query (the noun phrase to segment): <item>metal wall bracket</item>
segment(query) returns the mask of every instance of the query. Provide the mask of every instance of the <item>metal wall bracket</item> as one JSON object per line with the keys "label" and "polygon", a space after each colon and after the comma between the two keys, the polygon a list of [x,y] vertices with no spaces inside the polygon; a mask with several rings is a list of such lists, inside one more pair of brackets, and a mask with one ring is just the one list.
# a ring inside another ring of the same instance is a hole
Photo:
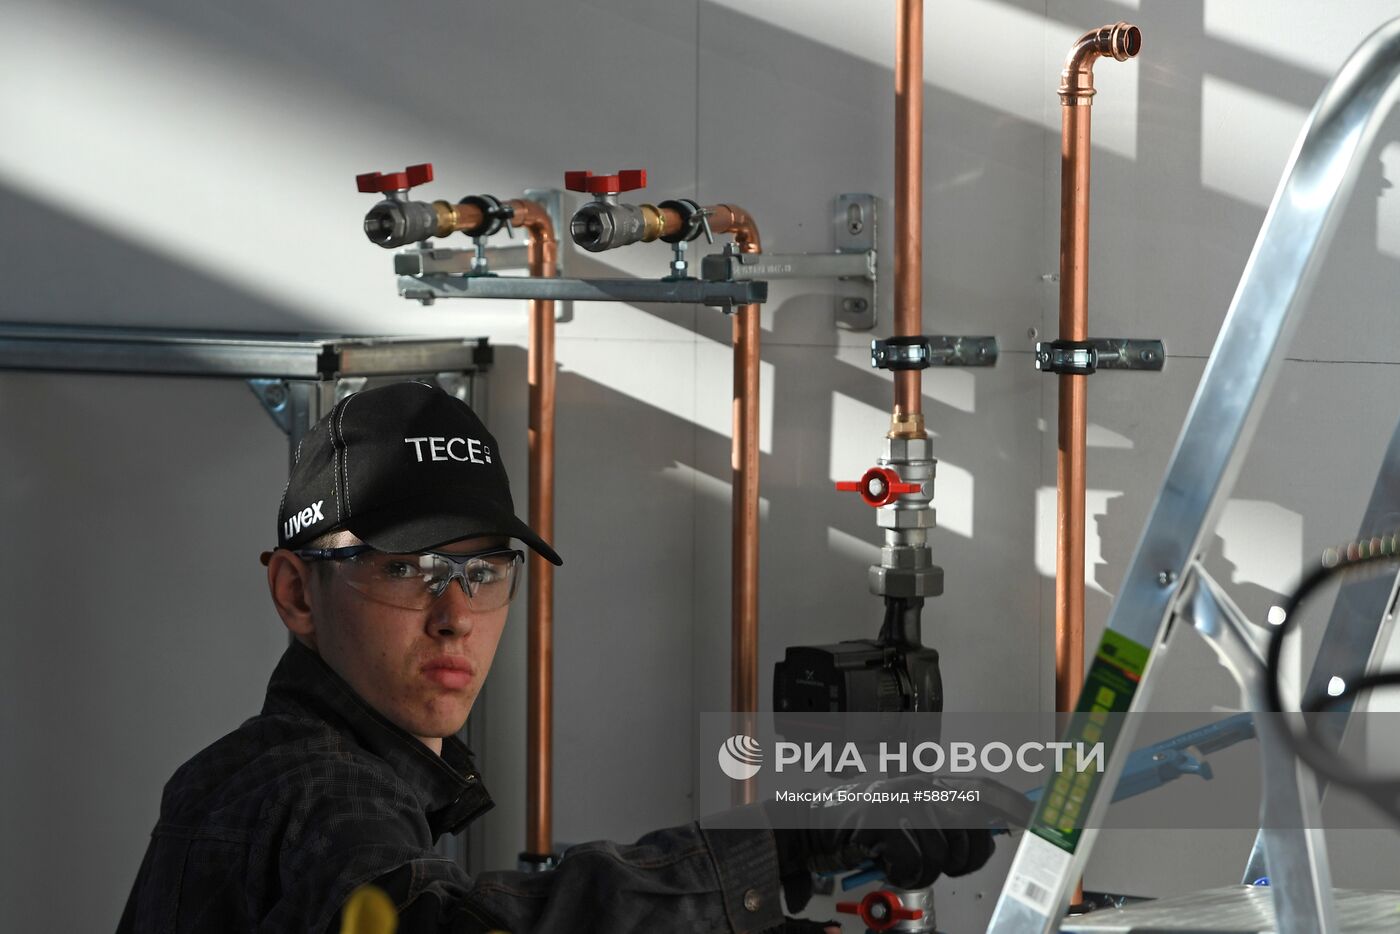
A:
{"label": "metal wall bracket", "polygon": [[742,254],[728,244],[723,252],[704,257],[701,263],[701,278],[713,282],[816,278],[835,279],[853,283],[858,294],[841,294],[836,296],[836,323],[841,328],[867,330],[876,324],[877,272],[876,236],[877,199],[871,194],[841,194],[836,197],[833,219],[836,251],[831,253],[776,254],[772,253]]}
{"label": "metal wall bracket", "polygon": [[399,292],[404,297],[429,303],[439,298],[492,298],[525,300],[534,299],[561,301],[607,301],[637,303],[668,303],[701,304],[732,312],[737,305],[763,303],[767,297],[767,283],[762,281],[709,281],[701,279],[640,279],[618,278],[596,279],[541,278],[445,275],[435,275],[401,276],[398,282]]}
{"label": "metal wall bracket", "polygon": [[1158,340],[1101,338],[1084,341],[1060,340],[1036,343],[1035,348],[1035,367],[1046,374],[1070,375],[1089,375],[1100,369],[1162,371],[1165,355],[1164,344]]}
{"label": "metal wall bracket", "polygon": [[850,330],[869,330],[874,328],[877,322],[878,283],[876,273],[878,200],[874,195],[866,193],[848,193],[837,196],[833,222],[837,254],[853,253],[869,255],[868,293],[854,297],[837,296],[836,321],[838,327]]}
{"label": "metal wall bracket", "polygon": [[873,368],[895,370],[922,369],[932,366],[994,366],[1000,353],[996,337],[940,336],[918,336],[914,337],[895,337],[883,340],[873,340],[871,346],[871,364]]}
{"label": "metal wall bracket", "polygon": [[284,434],[290,435],[292,431],[292,410],[290,389],[286,380],[271,378],[252,378],[247,380],[248,385],[268,414]]}

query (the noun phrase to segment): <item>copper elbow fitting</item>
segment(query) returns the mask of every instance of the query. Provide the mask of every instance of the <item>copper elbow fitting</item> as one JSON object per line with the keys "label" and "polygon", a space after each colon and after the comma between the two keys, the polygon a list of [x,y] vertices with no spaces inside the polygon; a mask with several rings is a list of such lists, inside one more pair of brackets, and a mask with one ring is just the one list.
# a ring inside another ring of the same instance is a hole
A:
{"label": "copper elbow fitting", "polygon": [[733,237],[741,252],[748,253],[761,253],[761,243],[756,223],[750,214],[743,208],[727,204],[718,204],[706,209],[710,212],[712,230],[716,234],[729,234]]}
{"label": "copper elbow fitting", "polygon": [[[524,199],[511,199],[507,203],[512,210],[511,226],[527,230],[536,238],[542,242],[557,242],[553,224],[548,214],[538,202]],[[458,204],[459,208],[467,206]]]}
{"label": "copper elbow fitting", "polygon": [[1122,21],[1089,31],[1077,41],[1068,56],[1061,74],[1061,82],[1058,93],[1064,106],[1091,106],[1094,93],[1092,66],[1099,57],[1108,56],[1118,61],[1125,61],[1136,56],[1141,50],[1142,40],[1140,28]]}

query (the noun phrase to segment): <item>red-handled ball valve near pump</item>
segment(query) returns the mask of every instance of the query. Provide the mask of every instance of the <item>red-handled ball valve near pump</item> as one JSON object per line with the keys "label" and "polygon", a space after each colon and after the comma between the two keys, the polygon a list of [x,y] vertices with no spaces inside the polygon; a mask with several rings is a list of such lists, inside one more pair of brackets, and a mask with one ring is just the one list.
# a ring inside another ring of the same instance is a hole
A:
{"label": "red-handled ball valve near pump", "polygon": [[851,902],[839,902],[836,906],[837,912],[857,915],[870,931],[877,932],[889,931],[902,921],[914,921],[924,918],[924,909],[905,907],[896,893],[885,889],[880,889],[868,893],[859,903]]}
{"label": "red-handled ball valve near pump", "polygon": [[835,485],[837,491],[858,492],[863,500],[869,505],[877,508],[888,505],[902,495],[922,492],[923,487],[921,483],[904,483],[895,470],[889,467],[876,466],[871,468],[857,481],[838,481]]}

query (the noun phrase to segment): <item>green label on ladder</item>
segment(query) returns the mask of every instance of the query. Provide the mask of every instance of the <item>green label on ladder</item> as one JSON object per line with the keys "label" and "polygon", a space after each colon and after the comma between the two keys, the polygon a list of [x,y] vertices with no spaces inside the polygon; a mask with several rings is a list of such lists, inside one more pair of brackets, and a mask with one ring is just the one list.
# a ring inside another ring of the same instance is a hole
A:
{"label": "green label on ladder", "polygon": [[1128,711],[1150,654],[1147,648],[1111,630],[1106,630],[1086,677],[1085,683],[1063,741],[1072,744],[1065,756],[1064,765],[1042,795],[1030,826],[1032,832],[1068,852],[1075,852],[1082,830],[1082,819],[1088,814],[1102,776],[1095,770],[1081,771],[1077,752],[1081,747],[1088,750],[1101,743],[1103,747],[1102,763],[1108,762],[1123,719],[1109,715]]}

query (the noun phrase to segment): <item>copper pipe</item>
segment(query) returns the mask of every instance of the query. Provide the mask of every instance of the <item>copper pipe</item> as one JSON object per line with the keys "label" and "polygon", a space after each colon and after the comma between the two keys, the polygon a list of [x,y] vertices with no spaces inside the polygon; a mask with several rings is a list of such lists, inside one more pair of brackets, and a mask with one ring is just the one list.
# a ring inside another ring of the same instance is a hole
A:
{"label": "copper pipe", "polygon": [[[732,476],[731,708],[736,714],[755,713],[758,705],[759,427],[760,363],[760,307],[755,303],[739,307],[733,321]],[[703,208],[712,234],[732,236],[742,253],[759,253],[762,247],[756,223],[748,212],[734,205],[718,204]],[[686,220],[676,208],[640,205],[647,224],[643,242],[679,232]],[[755,801],[756,787],[752,781],[735,784],[736,801],[743,803]],[[752,733],[746,726],[751,719],[736,718],[736,731]]]}
{"label": "copper pipe", "polygon": [[[759,487],[760,305],[750,304],[739,307],[732,324],[733,363],[732,500],[731,710],[738,714],[752,713],[758,710],[758,575],[759,553]],[[732,235],[742,253],[760,253],[761,245],[758,229],[751,216],[741,208],[722,204],[707,208],[713,233]],[[752,780],[735,784],[735,803],[749,803],[756,800],[756,785]]]}
{"label": "copper pipe", "polygon": [[[1075,43],[1066,60],[1059,89],[1062,106],[1061,227],[1059,321],[1061,339],[1076,341],[1088,340],[1087,310],[1090,185],[1090,114],[1094,92],[1092,65],[1104,54],[1123,62],[1141,51],[1141,33],[1137,27],[1121,22],[1088,32]],[[1084,557],[1085,525],[1086,375],[1060,375],[1057,465],[1056,702],[1058,711],[1073,711],[1084,678]]]}
{"label": "copper pipe", "polygon": [[[1088,341],[1088,269],[1091,141],[1090,118],[1094,91],[1092,65],[1104,54],[1123,62],[1139,53],[1142,35],[1137,27],[1121,22],[1088,32],[1075,43],[1066,60],[1058,92],[1062,103],[1060,264],[1059,325],[1061,340]],[[1057,712],[1074,711],[1084,680],[1085,529],[1087,392],[1086,375],[1060,374],[1058,389],[1057,476],[1057,515],[1055,697]],[[1071,900],[1074,905],[1083,902],[1083,885],[1078,880]]]}
{"label": "copper pipe", "polygon": [[[526,852],[541,856],[554,853],[552,829],[553,641],[554,565],[533,551],[529,554],[527,678],[527,804]],[[553,301],[531,300],[529,304],[528,376],[529,514],[531,527],[546,541],[554,544],[555,340],[555,314]],[[527,258],[531,277],[555,277],[558,245],[550,218],[538,203],[518,198],[509,202],[514,211],[512,224],[529,232]]]}
{"label": "copper pipe", "polygon": [[[922,334],[922,276],[923,0],[898,0],[895,75],[896,106],[895,173],[895,315],[894,330],[897,337]],[[919,370],[895,371],[895,395],[890,437],[924,437],[924,423],[921,408],[921,376]]]}

